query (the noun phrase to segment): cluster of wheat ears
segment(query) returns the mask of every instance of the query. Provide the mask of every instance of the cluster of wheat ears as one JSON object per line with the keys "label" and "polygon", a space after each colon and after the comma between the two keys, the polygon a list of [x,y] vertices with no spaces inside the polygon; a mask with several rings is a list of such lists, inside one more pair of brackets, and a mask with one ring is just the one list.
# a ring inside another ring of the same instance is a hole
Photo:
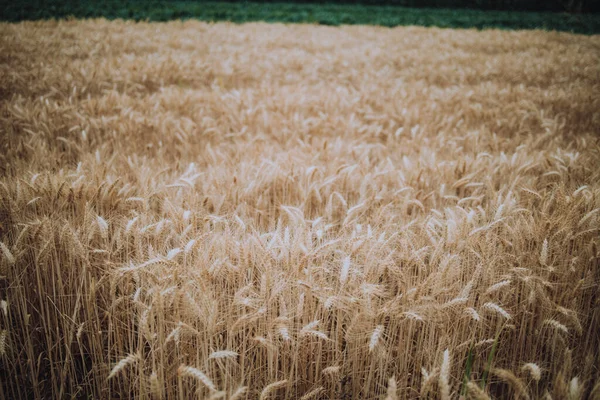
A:
{"label": "cluster of wheat ears", "polygon": [[0,25],[0,398],[277,399],[529,398],[580,399],[600,397],[600,67],[600,37],[541,31],[522,32],[262,24],[148,23],[67,20]]}

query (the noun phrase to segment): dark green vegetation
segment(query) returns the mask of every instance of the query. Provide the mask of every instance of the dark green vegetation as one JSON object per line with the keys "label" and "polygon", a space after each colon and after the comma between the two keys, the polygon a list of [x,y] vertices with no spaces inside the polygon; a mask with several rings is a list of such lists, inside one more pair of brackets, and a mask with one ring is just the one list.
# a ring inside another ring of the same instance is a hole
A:
{"label": "dark green vegetation", "polygon": [[[392,5],[338,4],[221,2],[155,0],[151,1],[129,0],[76,1],[72,0],[23,0],[10,3],[0,9],[0,19],[6,21],[32,20],[69,17],[82,18],[104,17],[110,19],[118,18],[139,20],[162,21],[177,19],[197,19],[207,21],[229,21],[239,23],[253,21],[259,21],[293,23],[314,23],[328,25],[353,24],[366,24],[387,26],[414,25],[458,28],[544,29],[587,34],[600,33],[600,14],[581,14],[538,12],[487,11],[471,9],[419,8],[410,8]],[[429,1],[433,4],[446,4],[442,1]],[[457,4],[468,5],[466,0]],[[397,3],[403,3],[399,0],[388,0]]]}

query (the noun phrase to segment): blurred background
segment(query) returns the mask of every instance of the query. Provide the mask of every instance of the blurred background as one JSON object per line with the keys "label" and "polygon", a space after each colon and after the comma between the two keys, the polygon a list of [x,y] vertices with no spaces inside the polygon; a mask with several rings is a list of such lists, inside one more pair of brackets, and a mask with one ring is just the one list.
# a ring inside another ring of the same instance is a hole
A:
{"label": "blurred background", "polygon": [[293,23],[313,23],[327,25],[354,24],[369,24],[386,26],[413,25],[459,28],[542,29],[588,34],[600,33],[600,1],[596,0],[370,0],[273,0],[238,1],[170,0],[21,0],[8,2],[0,8],[0,20],[12,22],[56,18],[91,18],[126,19],[156,21],[195,19],[206,21],[229,21],[239,23],[254,21]]}

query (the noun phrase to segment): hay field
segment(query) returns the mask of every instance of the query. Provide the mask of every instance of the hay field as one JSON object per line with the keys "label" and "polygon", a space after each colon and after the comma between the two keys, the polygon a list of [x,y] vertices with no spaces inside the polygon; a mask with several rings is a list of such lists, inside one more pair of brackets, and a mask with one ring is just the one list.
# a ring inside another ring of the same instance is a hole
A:
{"label": "hay field", "polygon": [[600,397],[600,37],[537,31],[458,30],[265,24],[139,23],[90,20],[0,24],[0,398],[287,399],[522,398],[582,399]]}

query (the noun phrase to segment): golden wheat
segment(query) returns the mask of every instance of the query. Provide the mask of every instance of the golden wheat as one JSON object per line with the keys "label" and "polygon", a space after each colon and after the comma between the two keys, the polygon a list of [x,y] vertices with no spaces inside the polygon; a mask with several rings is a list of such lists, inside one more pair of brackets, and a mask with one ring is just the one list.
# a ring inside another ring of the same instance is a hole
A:
{"label": "golden wheat", "polygon": [[0,398],[138,398],[142,399],[407,398],[592,398],[599,393],[600,310],[598,306],[600,225],[600,37],[553,32],[295,25],[182,22],[151,23],[64,20],[0,25],[0,369]]}

